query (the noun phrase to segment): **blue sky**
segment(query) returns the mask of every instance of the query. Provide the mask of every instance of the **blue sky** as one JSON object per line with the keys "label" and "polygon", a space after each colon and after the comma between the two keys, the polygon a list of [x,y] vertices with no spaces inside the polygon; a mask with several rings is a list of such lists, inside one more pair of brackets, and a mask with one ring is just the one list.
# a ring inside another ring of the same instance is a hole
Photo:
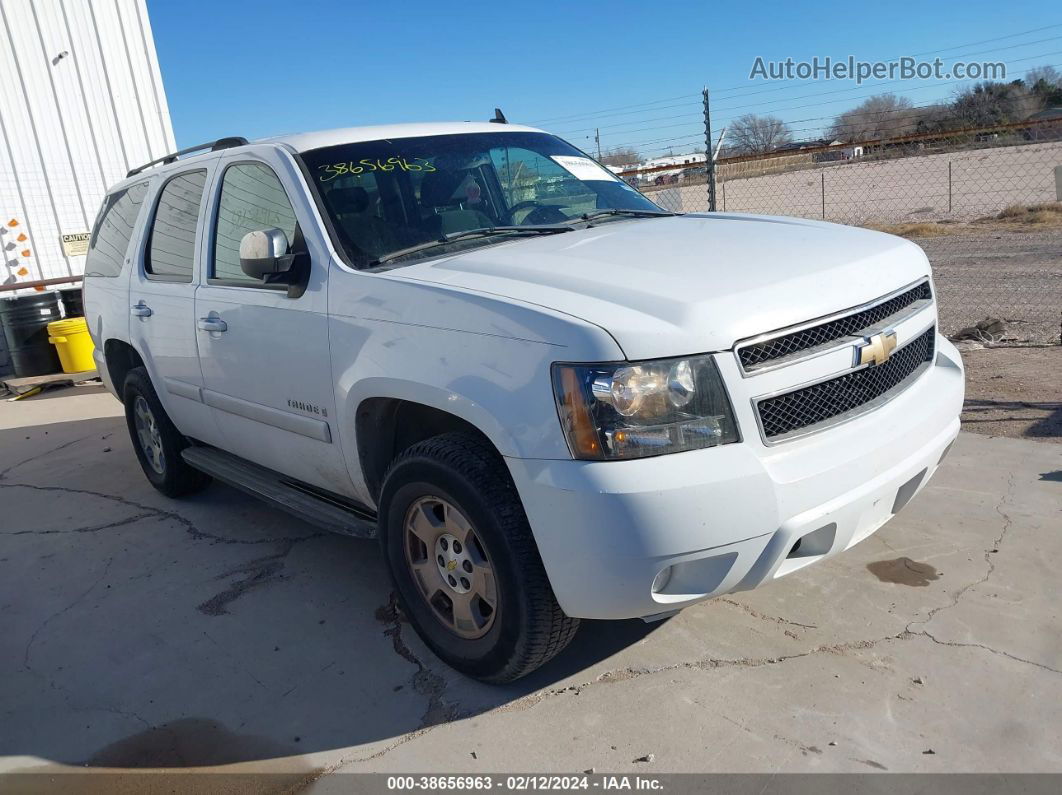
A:
{"label": "blue sky", "polygon": [[391,122],[487,119],[499,105],[512,121],[541,125],[592,152],[594,126],[600,127],[603,149],[630,143],[645,155],[688,150],[698,142],[701,87],[712,88],[714,127],[745,112],[772,113],[791,123],[796,138],[813,137],[827,118],[878,92],[895,90],[919,105],[950,96],[958,87],[945,81],[909,81],[882,86],[834,80],[769,83],[748,80],[754,58],[809,60],[816,55],[872,61],[906,55],[964,60],[1001,60],[1012,78],[1041,63],[1062,67],[1062,12],[1056,2],[983,2],[876,5],[848,2],[729,4],[698,2],[539,2],[529,6],[472,0],[460,3],[291,0],[147,0],[177,141],[182,147],[230,134],[257,137],[295,131]]}

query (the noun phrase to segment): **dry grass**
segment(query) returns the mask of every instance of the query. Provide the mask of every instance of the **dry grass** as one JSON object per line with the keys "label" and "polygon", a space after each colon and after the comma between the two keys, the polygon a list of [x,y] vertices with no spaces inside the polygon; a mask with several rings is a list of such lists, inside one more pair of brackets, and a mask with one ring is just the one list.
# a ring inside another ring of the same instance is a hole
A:
{"label": "dry grass", "polygon": [[1011,205],[1000,212],[997,216],[979,220],[978,223],[1001,222],[1026,226],[1062,226],[1062,202],[1049,202],[1030,205]]}
{"label": "dry grass", "polygon": [[963,229],[959,224],[944,224],[932,222],[911,222],[909,223],[885,224],[868,223],[863,225],[867,228],[906,238],[916,238],[937,237],[955,234]]}
{"label": "dry grass", "polygon": [[889,224],[865,223],[864,227],[910,239],[915,238],[929,238],[976,232],[988,233],[993,229],[1008,229],[1015,231],[1032,227],[1041,229],[1062,227],[1062,202],[1046,202],[1029,205],[1010,205],[996,215],[981,218],[971,222],[910,222]]}

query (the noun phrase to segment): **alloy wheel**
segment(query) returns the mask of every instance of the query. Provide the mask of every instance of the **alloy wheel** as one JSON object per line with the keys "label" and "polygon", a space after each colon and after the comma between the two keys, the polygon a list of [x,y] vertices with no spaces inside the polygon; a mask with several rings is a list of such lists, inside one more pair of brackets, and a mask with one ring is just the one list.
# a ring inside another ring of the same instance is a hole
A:
{"label": "alloy wheel", "polygon": [[134,423],[139,443],[144,454],[151,468],[159,475],[165,475],[165,460],[159,426],[157,421],[147,402],[143,396],[137,395],[134,404]]}
{"label": "alloy wheel", "polygon": [[495,574],[483,546],[469,521],[459,509],[443,498],[429,495],[416,500],[407,511],[404,527],[404,546],[407,565],[419,591],[437,619],[450,631],[464,639],[475,639],[484,636],[494,624],[498,607],[498,594]]}

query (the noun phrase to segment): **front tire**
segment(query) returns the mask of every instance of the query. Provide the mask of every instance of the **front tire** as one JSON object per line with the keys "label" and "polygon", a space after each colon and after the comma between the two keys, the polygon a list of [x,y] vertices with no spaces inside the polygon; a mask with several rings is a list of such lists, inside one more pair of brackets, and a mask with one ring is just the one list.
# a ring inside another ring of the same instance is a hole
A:
{"label": "front tire", "polygon": [[157,490],[169,497],[181,497],[201,490],[211,483],[211,477],[188,465],[181,456],[181,452],[189,443],[173,424],[160,402],[145,367],[138,367],[128,371],[122,393],[128,429],[135,453],[146,477]]}
{"label": "front tire", "polygon": [[394,462],[386,475],[380,501],[380,536],[387,562],[404,612],[425,643],[445,662],[471,677],[491,683],[511,682],[538,668],[568,646],[580,623],[564,614],[554,596],[517,493],[502,459],[487,443],[469,434],[449,433],[413,445]]}

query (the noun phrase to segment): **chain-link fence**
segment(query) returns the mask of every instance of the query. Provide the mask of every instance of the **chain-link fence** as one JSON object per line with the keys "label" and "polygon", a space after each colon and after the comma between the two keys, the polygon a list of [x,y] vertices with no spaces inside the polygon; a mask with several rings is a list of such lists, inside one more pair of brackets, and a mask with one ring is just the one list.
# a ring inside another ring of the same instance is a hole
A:
{"label": "chain-link fence", "polygon": [[949,335],[974,338],[993,344],[1058,344],[1062,325],[1062,118],[985,128],[910,135],[862,143],[826,142],[816,145],[793,144],[769,154],[717,158],[711,165],[705,157],[673,157],[662,165],[620,171],[624,178],[664,208],[686,212],[708,211],[713,164],[716,211],[795,216],[869,227],[905,236],[924,248],[934,267],[943,332]]}

